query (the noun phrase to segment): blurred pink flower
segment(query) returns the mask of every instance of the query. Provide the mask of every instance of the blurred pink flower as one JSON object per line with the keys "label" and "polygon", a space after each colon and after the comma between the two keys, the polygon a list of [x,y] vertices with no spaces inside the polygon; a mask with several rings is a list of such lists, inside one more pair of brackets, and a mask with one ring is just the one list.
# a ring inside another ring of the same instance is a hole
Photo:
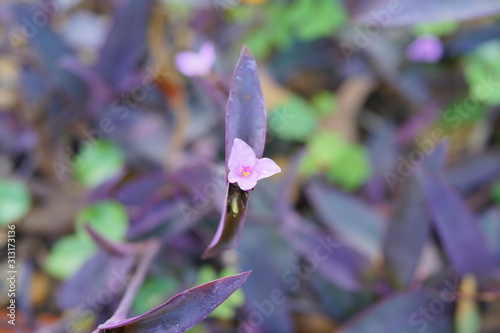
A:
{"label": "blurred pink flower", "polygon": [[204,76],[210,72],[215,62],[216,57],[214,44],[210,42],[204,42],[199,51],[200,52],[183,51],[178,53],[175,58],[175,62],[177,67],[180,72],[186,76]]}
{"label": "blurred pink flower", "polygon": [[437,62],[442,58],[443,54],[443,46],[439,38],[435,36],[431,35],[425,35],[417,38],[410,44],[406,50],[406,55],[408,59],[414,62]]}
{"label": "blurred pink flower", "polygon": [[228,167],[230,171],[228,175],[228,179],[230,183],[237,183],[242,190],[247,191],[255,187],[258,180],[269,177],[282,171],[279,166],[272,160],[268,158],[264,158],[260,159],[256,158],[255,153],[251,147],[241,139],[235,138],[228,161]]}

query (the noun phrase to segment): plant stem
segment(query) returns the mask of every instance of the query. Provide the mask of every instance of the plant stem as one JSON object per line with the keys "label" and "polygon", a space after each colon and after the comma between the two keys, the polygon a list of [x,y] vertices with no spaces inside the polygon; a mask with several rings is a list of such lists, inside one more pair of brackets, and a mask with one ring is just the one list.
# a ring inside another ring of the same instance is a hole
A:
{"label": "plant stem", "polygon": [[145,243],[138,266],[127,288],[123,297],[114,314],[109,318],[107,322],[111,322],[117,320],[125,319],[132,305],[134,299],[142,283],[152,261],[160,249],[160,242],[156,239],[150,239]]}

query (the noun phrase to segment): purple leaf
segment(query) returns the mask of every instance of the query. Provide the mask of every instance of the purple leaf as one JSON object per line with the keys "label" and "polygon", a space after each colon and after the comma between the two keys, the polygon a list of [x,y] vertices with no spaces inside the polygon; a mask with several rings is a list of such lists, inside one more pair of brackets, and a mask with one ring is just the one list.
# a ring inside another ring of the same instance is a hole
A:
{"label": "purple leaf", "polygon": [[296,285],[291,284],[283,278],[284,274],[295,276],[290,272],[297,260],[297,254],[291,247],[278,233],[274,227],[259,225],[252,223],[247,226],[238,251],[240,266],[241,270],[252,269],[252,274],[242,287],[245,293],[246,306],[244,308],[245,314],[240,322],[240,327],[246,323],[250,325],[255,324],[250,313],[263,307],[267,308],[265,312],[265,317],[260,328],[263,332],[293,332],[293,325],[290,304],[284,301],[276,303],[270,299],[270,295],[274,295],[279,289],[280,300],[285,300],[290,290],[296,290]]}
{"label": "purple leaf", "polygon": [[376,22],[383,27],[390,26],[398,26],[441,21],[459,21],[468,20],[485,16],[492,16],[500,12],[500,2],[489,0],[478,0],[474,1],[462,0],[443,0],[439,1],[429,0],[414,1],[410,0],[399,1],[389,0],[345,0],[344,2],[350,14],[353,21],[357,23],[373,24]]}
{"label": "purple leaf", "polygon": [[101,50],[99,61],[96,66],[96,71],[100,73],[103,80],[112,85],[118,84],[128,75],[134,72],[140,61],[143,57],[146,51],[147,32],[150,13],[153,1],[149,0],[129,0],[126,4],[118,10],[114,18],[113,26],[110,32],[106,42]]}
{"label": "purple leaf", "polygon": [[457,273],[463,276],[468,273],[479,274],[485,274],[491,271],[495,264],[494,258],[492,254],[486,246],[486,241],[473,214],[467,206],[467,203],[447,184],[439,177],[425,170],[417,170],[416,175],[425,197],[433,223],[440,238],[451,263],[454,267]]}
{"label": "purple leaf", "polygon": [[[443,141],[431,148],[433,149],[429,156],[424,160],[422,165],[428,170],[442,178],[445,174],[445,169],[447,160],[447,156],[449,149],[449,145],[448,141]],[[421,149],[425,149],[422,145]]]}
{"label": "purple leaf", "polygon": [[466,192],[483,185],[489,182],[500,175],[500,152],[496,151],[494,152],[490,152],[483,155],[472,158],[468,158],[461,163],[451,168],[448,173],[448,178],[455,187],[462,192]]}
{"label": "purple leaf", "polygon": [[484,212],[480,219],[481,228],[486,236],[488,245],[492,250],[498,262],[500,262],[500,207],[494,207]]}
{"label": "purple leaf", "polygon": [[[440,333],[449,333],[453,332],[453,322],[451,318],[451,308],[449,304],[441,300],[439,291],[427,290],[423,290],[416,293],[406,293],[397,295],[383,300],[352,320],[347,326],[337,331],[339,333],[393,332],[415,332]],[[450,290],[446,295],[453,294]]]}
{"label": "purple leaf", "polygon": [[382,243],[382,232],[386,224],[376,211],[368,206],[363,202],[356,198],[341,192],[332,187],[319,182],[311,182],[306,189],[306,193],[310,203],[314,208],[325,225],[327,226],[343,240],[351,245],[369,257],[374,258],[381,253]]}
{"label": "purple leaf", "polygon": [[430,234],[430,225],[428,213],[425,208],[425,203],[422,193],[414,176],[412,176],[405,184],[396,207],[394,214],[388,228],[384,245],[384,252],[387,265],[395,280],[396,285],[401,288],[408,286],[412,279],[421,255],[424,245]]}
{"label": "purple leaf", "polygon": [[[59,305],[64,309],[85,305],[92,306],[86,301],[90,298],[97,297],[98,293],[104,290],[111,295],[117,300],[124,290],[130,277],[130,272],[135,261],[133,255],[115,255],[105,250],[102,250],[97,253],[89,260],[71,277],[62,284],[57,296]],[[97,309],[90,309],[95,311]]]}
{"label": "purple leaf", "polygon": [[368,260],[355,251],[346,246],[339,243],[335,238],[301,217],[295,212],[291,212],[285,218],[290,221],[295,220],[293,223],[289,223],[282,231],[284,235],[300,255],[309,258],[314,258],[318,263],[318,270],[327,280],[338,285],[347,290],[356,290],[361,288],[361,277],[370,267]]}
{"label": "purple leaf", "polygon": [[[213,257],[225,250],[237,247],[241,239],[242,232],[247,212],[248,196],[248,192],[241,190],[236,184],[227,184],[227,194],[224,202],[226,207],[223,211],[220,223],[213,239],[203,254],[202,258],[205,259]],[[233,197],[242,198],[240,199],[244,204],[239,209],[238,214],[232,214],[230,211],[230,202]]]}
{"label": "purple leaf", "polygon": [[[425,243],[429,236],[430,230],[430,218],[425,206],[425,202],[422,191],[414,175],[411,175],[405,184],[399,197],[394,214],[387,230],[384,247],[385,258],[389,269],[394,276],[396,285],[401,288],[408,286],[412,279],[420,259]],[[444,142],[437,145],[432,152],[430,156],[423,161],[423,166],[437,174],[443,175],[445,167],[448,148],[448,143]]]}
{"label": "purple leaf", "polygon": [[[256,62],[248,48],[244,45],[235,71],[226,110],[226,132],[225,145],[226,169],[234,140],[239,138],[249,145],[254,151],[257,158],[262,158],[265,143],[266,129],[266,113],[265,104],[259,81]],[[239,243],[244,224],[248,202],[248,192],[241,190],[237,185],[228,184],[226,193],[225,205],[216,235],[204,253],[202,258],[207,258],[215,256],[224,250],[236,247]],[[237,200],[239,208],[237,213],[227,214],[232,211],[231,204],[233,200]]]}
{"label": "purple leaf", "polygon": [[175,333],[185,332],[202,320],[207,316],[245,282],[251,271],[219,279],[185,291],[176,295],[163,304],[148,312],[142,315],[137,317],[110,322],[99,326],[95,332],[146,333],[154,332]]}
{"label": "purple leaf", "polygon": [[[58,105],[54,106],[59,115],[70,118],[68,115],[75,116],[82,111],[89,97],[89,88],[84,81],[69,71],[60,66],[59,62],[63,57],[72,55],[72,51],[64,43],[58,34],[53,31],[50,24],[44,24],[36,27],[32,22],[28,23],[32,25],[26,28],[30,33],[34,33],[33,37],[28,39],[29,43],[35,50],[44,66],[44,72],[39,72],[35,65],[33,71],[24,72],[22,86],[34,87],[34,83],[25,81],[40,80],[42,85],[38,89],[43,90],[49,87],[49,91],[55,86],[63,92],[65,98],[69,98],[72,103],[69,107],[62,108]],[[13,8],[20,21],[26,20],[27,17],[33,17],[40,13],[43,13],[43,6],[37,5],[16,4]],[[42,73],[47,74],[39,78],[34,78]]]}
{"label": "purple leaf", "polygon": [[[436,121],[440,114],[442,107],[438,101],[430,101],[423,106],[419,112],[412,116],[400,127],[396,133],[396,142],[400,145],[406,145],[411,143],[418,139],[426,129]],[[434,145],[436,141],[431,141],[431,144]],[[419,142],[425,142],[425,139]],[[440,134],[443,135],[444,133]]]}
{"label": "purple leaf", "polygon": [[253,57],[248,48],[244,46],[241,52],[239,60],[235,70],[226,110],[226,135],[225,148],[226,164],[230,155],[233,143],[235,138],[239,138],[252,147],[255,152],[257,158],[262,158],[265,143],[266,129],[266,107],[259,80],[257,70],[257,65]]}
{"label": "purple leaf", "polygon": [[370,199],[377,202],[383,201],[387,193],[388,187],[387,174],[390,174],[397,166],[397,155],[398,153],[396,143],[394,139],[394,128],[381,119],[373,120],[373,128],[370,129],[372,133],[368,144],[370,156],[370,160],[372,167],[372,174],[366,185],[366,192]]}
{"label": "purple leaf", "polygon": [[167,176],[163,173],[150,172],[152,173],[145,174],[130,180],[117,190],[116,195],[117,197],[123,204],[131,206],[139,206],[144,205],[147,198],[162,190],[167,185]]}
{"label": "purple leaf", "polygon": [[299,254],[305,257],[311,257],[320,261],[317,268],[324,278],[333,283],[347,290],[356,290],[360,288],[362,276],[371,268],[368,260],[356,251],[343,244],[339,244],[335,238],[331,235],[301,216],[298,212],[294,210],[290,195],[293,191],[292,189],[297,177],[299,166],[304,156],[304,150],[301,150],[292,158],[289,166],[285,174],[279,190],[278,210],[282,225],[282,233]]}

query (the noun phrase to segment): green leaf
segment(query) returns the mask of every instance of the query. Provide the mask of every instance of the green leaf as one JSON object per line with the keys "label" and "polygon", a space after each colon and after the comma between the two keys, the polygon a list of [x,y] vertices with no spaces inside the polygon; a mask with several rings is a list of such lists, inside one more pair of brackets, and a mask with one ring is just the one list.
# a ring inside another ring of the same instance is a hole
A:
{"label": "green leaf", "polygon": [[90,237],[84,229],[85,224],[90,224],[94,230],[102,236],[110,240],[119,241],[124,240],[129,224],[127,212],[124,206],[118,202],[114,201],[102,201],[93,204],[85,208],[78,213],[76,220],[76,229],[77,235],[81,238],[91,239]]}
{"label": "green leaf", "polygon": [[0,180],[0,227],[17,221],[25,216],[29,212],[31,205],[31,197],[28,189],[22,182],[15,180]]}
{"label": "green leaf", "polygon": [[341,186],[347,190],[354,190],[365,183],[371,173],[371,169],[369,163],[368,155],[366,151],[363,147],[354,145],[342,151],[342,155],[337,162],[333,164],[326,177],[333,182]]}
{"label": "green leaf", "polygon": [[[330,169],[334,164],[339,162],[342,157],[343,151],[348,148],[347,142],[334,133],[328,132],[320,132],[311,138],[307,145],[308,153],[303,163],[301,170],[306,172],[307,175],[312,175],[321,170],[325,171]],[[310,172],[307,172],[308,168]]]}
{"label": "green leaf", "polygon": [[57,278],[62,279],[69,277],[77,271],[95,252],[97,247],[90,240],[81,238],[74,235],[70,235],[61,238],[55,243],[45,261],[45,268],[49,274]]}
{"label": "green leaf", "polygon": [[329,115],[333,113],[337,106],[337,99],[336,97],[333,93],[326,91],[315,95],[312,100],[312,103],[320,115],[324,116],[325,115]]}
{"label": "green leaf", "polygon": [[269,128],[275,136],[283,140],[290,141],[304,141],[313,133],[316,127],[316,119],[314,111],[307,102],[307,101],[298,96],[293,96],[288,100],[286,104],[272,111],[269,115],[268,120]]}
{"label": "green leaf", "polygon": [[444,36],[453,34],[459,26],[458,22],[448,21],[446,22],[431,23],[421,24],[416,26],[412,29],[416,35],[427,35]]}
{"label": "green leaf", "polygon": [[261,58],[267,55],[271,51],[273,42],[273,36],[270,34],[263,34],[261,30],[257,30],[252,33],[246,37],[245,43],[252,52],[253,55],[257,58]]}
{"label": "green leaf", "polygon": [[[456,131],[458,127],[464,124],[470,124],[477,121],[482,120],[486,112],[485,104],[481,102],[472,102],[471,96],[460,100],[447,107],[443,112],[440,121],[446,130]],[[459,125],[456,124],[455,121],[460,121]]]}
{"label": "green leaf", "polygon": [[492,191],[492,195],[493,199],[496,203],[498,205],[500,205],[500,180],[493,185]]}
{"label": "green leaf", "polygon": [[470,56],[466,58],[465,67],[465,76],[469,84],[469,94],[472,101],[480,101],[493,106],[500,105],[500,94],[497,93],[500,83],[500,63],[498,60],[500,57],[500,41],[496,40],[484,43],[473,52]]}
{"label": "green leaf", "polygon": [[174,295],[180,285],[174,278],[164,277],[153,277],[155,278],[148,279],[141,287],[133,303],[132,310],[136,316],[147,312],[166,301],[170,296]]}
{"label": "green leaf", "polygon": [[343,187],[348,190],[353,190],[359,187],[367,180],[371,173],[371,169],[369,163],[368,155],[364,147],[354,144],[349,143],[339,136],[330,132],[319,132],[310,139],[307,146],[307,153],[301,164],[300,169],[301,174],[308,176],[312,176],[319,172],[326,171],[329,180]]}
{"label": "green leaf", "polygon": [[88,141],[81,152],[74,158],[73,162],[74,174],[76,179],[89,186],[96,186],[118,173],[123,168],[124,162],[124,157],[119,147],[110,141],[99,140],[101,141]]}
{"label": "green leaf", "polygon": [[303,10],[304,16],[300,21],[296,22],[295,27],[299,38],[305,41],[310,41],[324,37],[332,36],[334,32],[346,22],[347,18],[347,13],[344,7],[338,1],[332,0],[317,0],[315,1],[305,0],[300,1],[307,2],[308,6]]}

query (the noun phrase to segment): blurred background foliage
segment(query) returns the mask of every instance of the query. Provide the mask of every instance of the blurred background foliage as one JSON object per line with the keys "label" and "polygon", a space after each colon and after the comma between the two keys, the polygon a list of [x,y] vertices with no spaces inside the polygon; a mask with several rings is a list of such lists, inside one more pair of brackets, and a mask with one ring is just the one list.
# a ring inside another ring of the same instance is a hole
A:
{"label": "blurred background foliage", "polygon": [[[147,312],[181,290],[248,269],[254,270],[247,283],[191,332],[413,332],[423,328],[428,332],[500,332],[500,206],[500,7],[496,1],[274,0],[49,0],[41,1],[3,1],[0,6],[0,245],[6,250],[6,226],[15,222],[19,272],[19,322],[25,331],[63,332],[68,322],[76,322],[84,333],[107,318],[119,300],[119,293],[96,308],[85,300],[104,288],[113,268],[133,266],[129,261],[109,255],[89,236],[83,225],[88,223],[107,240],[134,242],[157,236],[163,246],[133,304],[133,316]],[[256,58],[268,114],[267,155],[282,167],[284,174],[262,182],[253,195],[241,247],[209,261],[199,259],[216,230],[223,201],[224,115],[232,74],[242,45],[247,45]],[[453,201],[459,215],[472,216],[471,229],[442,229],[428,196],[414,173],[424,166],[442,178],[447,198],[433,197],[440,208]],[[461,247],[463,239],[486,246],[494,259],[491,273],[460,274],[453,258],[467,256],[468,248],[450,250],[447,234]],[[310,271],[300,271],[311,257],[318,235],[335,237],[342,249]],[[471,297],[458,297],[429,319],[418,312],[436,301],[449,282]],[[287,295],[285,304],[273,304],[269,316],[261,307],[275,289]],[[91,318],[74,309],[83,304],[93,312]],[[0,303],[7,304],[6,284],[1,283]],[[213,54],[201,52],[203,45],[213,46]],[[6,255],[1,258],[2,273],[6,271]],[[2,321],[0,331],[12,329]],[[446,135],[448,149],[440,145]]]}

